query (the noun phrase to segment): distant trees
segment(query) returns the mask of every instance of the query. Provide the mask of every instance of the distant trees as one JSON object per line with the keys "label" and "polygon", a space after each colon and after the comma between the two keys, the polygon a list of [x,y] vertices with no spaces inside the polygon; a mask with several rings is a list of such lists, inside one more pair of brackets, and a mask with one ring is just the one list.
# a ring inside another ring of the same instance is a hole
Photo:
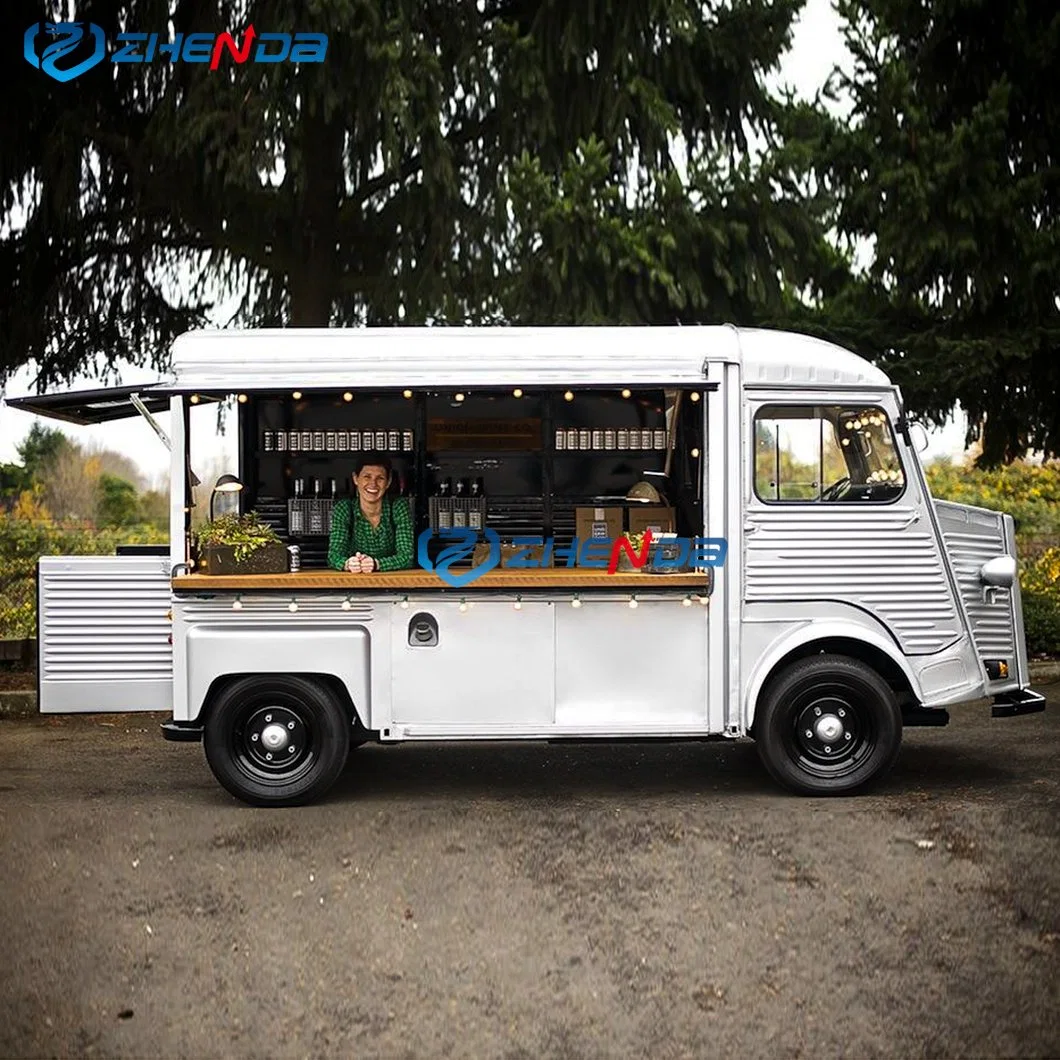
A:
{"label": "distant trees", "polygon": [[[35,423],[18,449],[22,464],[0,465],[0,498],[11,511],[22,510],[25,517],[48,518],[100,528],[126,528],[147,525],[163,530],[168,527],[168,496],[157,490],[143,491],[142,476],[130,458],[110,450],[88,450],[66,437],[60,430]],[[22,497],[27,499],[21,509],[17,507]]]}

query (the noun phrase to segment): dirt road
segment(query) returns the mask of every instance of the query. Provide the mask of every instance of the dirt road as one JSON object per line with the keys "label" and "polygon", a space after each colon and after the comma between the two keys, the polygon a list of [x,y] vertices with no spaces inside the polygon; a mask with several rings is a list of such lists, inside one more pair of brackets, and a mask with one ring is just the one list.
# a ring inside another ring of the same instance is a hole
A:
{"label": "dirt road", "polygon": [[1060,1045],[1060,686],[1054,685],[1049,713],[993,722],[986,707],[961,708],[947,730],[909,730],[897,770],[873,795],[843,800],[797,800],[776,790],[746,744],[404,746],[360,749],[326,804],[295,810],[256,810],[234,803],[212,780],[198,746],[164,744],[152,716],[0,722],[0,1003],[0,1055],[597,1057],[1058,1055]]}

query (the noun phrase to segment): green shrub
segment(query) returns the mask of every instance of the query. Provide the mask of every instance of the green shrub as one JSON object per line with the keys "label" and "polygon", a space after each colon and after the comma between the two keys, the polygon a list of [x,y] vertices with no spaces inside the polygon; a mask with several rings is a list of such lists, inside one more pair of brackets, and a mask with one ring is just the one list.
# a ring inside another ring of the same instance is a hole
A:
{"label": "green shrub", "polygon": [[927,478],[932,494],[938,498],[1005,512],[1013,516],[1018,534],[1033,536],[1060,535],[1060,463],[1052,462],[1040,466],[1018,463],[988,470],[953,465],[945,461],[939,461],[927,466]]}
{"label": "green shrub", "polygon": [[28,494],[12,513],[0,513],[0,637],[22,638],[36,636],[36,595],[35,574],[38,558],[43,555],[113,555],[118,544],[135,543],[156,544],[168,542],[168,533],[150,524],[100,530],[86,524],[65,524],[43,517],[43,511]]}
{"label": "green shrub", "polygon": [[1020,579],[1025,631],[1028,651],[1032,653],[1060,653],[1060,546],[1047,549],[1035,558],[1021,563]]}

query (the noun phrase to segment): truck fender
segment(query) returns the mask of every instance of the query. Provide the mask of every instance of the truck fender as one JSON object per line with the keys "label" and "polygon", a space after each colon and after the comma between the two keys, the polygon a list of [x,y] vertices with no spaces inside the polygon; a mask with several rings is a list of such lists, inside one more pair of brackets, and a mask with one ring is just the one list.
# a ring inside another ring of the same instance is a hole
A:
{"label": "truck fender", "polygon": [[885,655],[902,673],[915,695],[919,697],[919,683],[908,661],[892,639],[875,628],[860,615],[843,620],[808,620],[789,630],[774,642],[756,662],[746,686],[744,705],[745,729],[750,729],[761,692],[767,680],[786,657],[811,643],[841,640],[863,643]]}

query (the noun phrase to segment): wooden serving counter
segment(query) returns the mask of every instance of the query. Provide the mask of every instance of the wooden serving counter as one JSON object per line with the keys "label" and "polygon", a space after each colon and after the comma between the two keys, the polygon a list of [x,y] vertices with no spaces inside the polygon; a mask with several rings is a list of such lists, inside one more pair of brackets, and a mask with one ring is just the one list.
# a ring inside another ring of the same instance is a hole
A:
{"label": "wooden serving counter", "polygon": [[319,590],[338,590],[366,592],[439,591],[474,593],[484,590],[633,590],[645,592],[680,590],[687,592],[703,591],[710,581],[706,572],[654,574],[637,571],[618,571],[613,574],[597,569],[564,567],[521,570],[498,568],[486,572],[466,587],[455,589],[447,584],[434,572],[416,569],[389,573],[357,574],[325,570],[312,570],[281,574],[237,575],[188,574],[175,577],[172,583],[174,591],[190,593],[198,592],[272,590],[295,592]]}

